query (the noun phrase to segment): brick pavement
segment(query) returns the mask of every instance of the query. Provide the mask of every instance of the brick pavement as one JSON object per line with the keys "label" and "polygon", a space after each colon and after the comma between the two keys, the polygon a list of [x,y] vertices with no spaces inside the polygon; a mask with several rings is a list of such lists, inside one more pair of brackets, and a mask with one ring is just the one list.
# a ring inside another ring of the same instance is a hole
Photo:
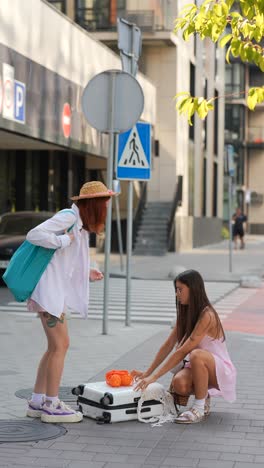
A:
{"label": "brick pavement", "polygon": [[[120,468],[162,467],[233,468],[255,468],[264,466],[264,405],[263,398],[264,376],[263,370],[264,320],[264,289],[260,289],[235,305],[228,302],[228,296],[222,310],[228,311],[224,320],[230,353],[238,371],[238,382],[237,401],[231,405],[220,399],[213,399],[213,411],[206,422],[189,426],[170,424],[154,428],[135,421],[99,426],[92,420],[86,419],[80,424],[64,426],[69,430],[66,435],[53,440],[25,443],[0,444],[0,467],[21,467]],[[109,335],[101,336],[101,321],[69,320],[71,348],[66,364],[62,385],[75,385],[85,380],[103,378],[105,370],[115,367],[146,367],[156,350],[170,330],[168,326],[136,324],[128,330],[120,323],[110,323]],[[35,350],[44,345],[44,339],[37,319],[1,314],[0,347],[0,419],[23,418],[26,403],[13,396],[16,390],[32,386],[37,359]],[[155,263],[154,273],[160,271],[166,277],[173,260],[179,265],[184,260],[187,267],[199,268],[199,262],[209,279],[214,279],[213,272],[208,268],[211,264],[220,278],[235,280],[225,273],[227,258],[223,256],[223,243],[220,247],[201,249],[192,255],[167,256]],[[236,280],[240,274],[262,273],[263,268],[261,252],[263,242],[252,238],[252,244],[248,243],[246,250],[235,254]],[[138,272],[144,267],[144,276],[152,259],[142,259],[138,264]],[[166,375],[161,381],[167,386],[170,379]]]}
{"label": "brick pavement", "polygon": [[[264,297],[263,289],[258,289],[256,290],[248,290],[252,293],[249,298],[236,306],[237,307],[232,308],[231,313],[227,315],[223,322],[226,330],[234,331],[238,331],[248,333],[256,334],[262,336],[264,335],[264,330],[263,309],[264,305],[263,301]],[[241,292],[241,288],[236,290],[236,295],[239,296]],[[242,290],[243,292],[246,290]],[[224,303],[224,299],[222,302]]]}
{"label": "brick pavement", "polygon": [[[256,333],[250,334],[232,331],[227,333],[229,351],[238,370],[238,397],[235,403],[229,404],[220,399],[214,399],[212,412],[208,420],[200,424],[187,426],[172,424],[166,424],[162,427],[153,428],[147,425],[135,421],[99,426],[92,420],[85,419],[83,423],[74,425],[65,425],[68,431],[66,435],[54,440],[26,443],[0,444],[0,467],[34,466],[40,468],[44,467],[99,468],[183,467],[212,468],[249,468],[264,467],[264,418],[263,387],[264,383],[263,362],[263,351],[264,337]],[[150,334],[138,342],[135,347],[131,346],[119,359],[112,359],[111,365],[106,364],[105,368],[118,367],[133,367],[146,368],[155,351],[169,331],[168,327],[153,326]],[[105,370],[102,366],[100,373],[94,373],[93,381],[102,378]],[[264,290],[258,290],[257,295],[259,305],[264,297]],[[264,324],[264,312],[258,310],[259,323]],[[137,332],[143,333],[146,326],[138,325]],[[119,349],[126,350],[122,339],[119,343]],[[166,375],[161,381],[167,386],[169,379]],[[74,343],[79,332],[79,328],[74,331]],[[79,378],[80,368],[73,378]],[[9,368],[14,369],[10,357]],[[36,333],[35,324],[31,325]],[[80,321],[74,320],[71,325]],[[27,357],[31,350],[27,349]],[[80,383],[75,380],[74,384]],[[117,340],[116,335],[113,340]]]}

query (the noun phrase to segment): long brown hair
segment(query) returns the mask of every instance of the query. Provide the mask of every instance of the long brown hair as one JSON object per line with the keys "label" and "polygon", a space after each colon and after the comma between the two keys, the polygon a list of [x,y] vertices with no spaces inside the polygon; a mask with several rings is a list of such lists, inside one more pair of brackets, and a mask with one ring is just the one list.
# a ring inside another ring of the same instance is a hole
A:
{"label": "long brown hair", "polygon": [[80,216],[82,220],[83,224],[83,228],[89,232],[99,234],[104,228],[107,212],[107,208],[106,203],[109,199],[109,197],[97,197],[99,198],[81,199],[75,202],[79,209]]}
{"label": "long brown hair", "polygon": [[182,344],[189,338],[198,322],[201,318],[207,307],[214,313],[216,321],[216,331],[215,338],[223,337],[223,342],[225,339],[225,334],[221,322],[217,313],[210,303],[205,290],[204,282],[199,272],[192,270],[187,270],[175,277],[174,283],[175,291],[176,293],[176,282],[179,281],[189,288],[189,305],[184,305],[179,302],[176,295],[177,323],[177,337],[178,343]]}

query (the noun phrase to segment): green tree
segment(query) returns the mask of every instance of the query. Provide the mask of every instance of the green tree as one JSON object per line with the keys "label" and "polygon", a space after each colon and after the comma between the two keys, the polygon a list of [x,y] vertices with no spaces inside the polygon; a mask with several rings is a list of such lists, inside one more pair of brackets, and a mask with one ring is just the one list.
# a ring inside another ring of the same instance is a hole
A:
{"label": "green tree", "polygon": [[[191,35],[197,35],[202,39],[209,38],[215,43],[219,43],[220,47],[227,47],[226,58],[227,62],[230,63],[230,56],[241,59],[244,63],[254,63],[264,73],[264,50],[263,46],[264,30],[264,0],[241,0],[236,2],[235,0],[204,0],[199,7],[194,4],[188,4],[182,11],[180,17],[176,18],[175,23],[174,34],[181,30],[183,38],[186,42]],[[204,119],[207,115],[209,111],[213,109],[215,97],[207,100],[203,97],[199,97],[191,96],[189,92],[181,92],[174,97],[177,101],[176,107],[180,114],[186,114],[190,125],[192,125],[192,116],[197,112],[200,118]],[[264,101],[264,86],[260,87],[253,87],[248,90],[247,103],[249,109],[254,110],[256,105]]]}

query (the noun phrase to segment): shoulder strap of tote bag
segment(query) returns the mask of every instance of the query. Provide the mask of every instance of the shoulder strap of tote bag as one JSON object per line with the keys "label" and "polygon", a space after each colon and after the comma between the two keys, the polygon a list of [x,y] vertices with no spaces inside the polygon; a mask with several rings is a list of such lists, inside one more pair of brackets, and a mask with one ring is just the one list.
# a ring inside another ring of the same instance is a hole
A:
{"label": "shoulder strap of tote bag", "polygon": [[70,232],[73,228],[76,223],[77,219],[76,214],[73,209],[64,209],[59,211],[60,212],[68,212],[72,213],[75,217],[76,219],[75,223],[71,226],[69,227],[67,231]]}

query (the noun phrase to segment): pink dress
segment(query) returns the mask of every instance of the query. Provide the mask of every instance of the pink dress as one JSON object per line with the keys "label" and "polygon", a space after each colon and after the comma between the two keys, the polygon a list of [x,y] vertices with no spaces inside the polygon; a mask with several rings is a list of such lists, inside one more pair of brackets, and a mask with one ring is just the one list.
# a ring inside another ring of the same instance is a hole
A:
{"label": "pink dress", "polygon": [[[233,403],[236,399],[236,369],[233,364],[231,360],[227,349],[226,342],[221,339],[215,339],[206,335],[202,340],[197,347],[197,349],[205,350],[211,353],[215,359],[216,373],[219,390],[215,388],[209,388],[209,392],[210,396],[221,396],[226,400]],[[185,367],[191,368],[190,362],[185,363]]]}

